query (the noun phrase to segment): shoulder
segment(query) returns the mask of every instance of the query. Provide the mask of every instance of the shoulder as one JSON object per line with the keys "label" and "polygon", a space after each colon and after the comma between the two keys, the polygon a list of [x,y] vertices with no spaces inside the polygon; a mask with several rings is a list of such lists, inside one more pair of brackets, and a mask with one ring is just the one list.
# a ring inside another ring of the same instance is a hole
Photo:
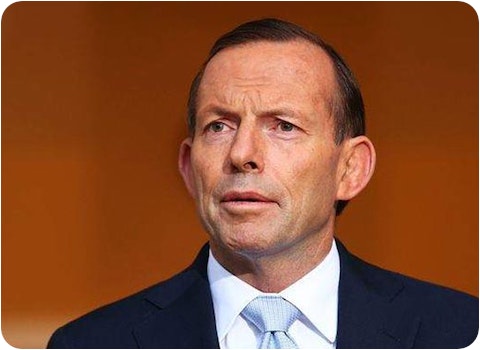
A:
{"label": "shoulder", "polygon": [[476,338],[478,334],[479,308],[478,298],[468,294],[442,286],[427,282],[422,281],[399,274],[394,274],[402,283],[404,287],[403,291],[398,296],[398,304],[410,309],[411,313],[415,313],[421,317],[421,324],[416,341],[417,347],[427,347],[434,339],[435,347],[443,347],[448,344],[457,345],[461,347],[471,344]]}
{"label": "shoulder", "polygon": [[374,295],[382,299],[384,312],[394,316],[398,323],[416,321],[419,325],[415,340],[415,347],[436,347],[440,348],[451,347],[463,347],[473,343],[478,333],[478,327],[479,307],[478,298],[466,293],[432,283],[423,281],[378,267],[364,261],[347,252],[343,260],[348,260],[349,268],[355,270],[354,274],[360,277],[367,289]]}
{"label": "shoulder", "polygon": [[132,332],[135,326],[147,320],[151,314],[160,308],[162,303],[169,303],[180,295],[199,278],[193,270],[186,270],[169,279],[159,283],[127,297],[96,309],[70,322],[56,330],[49,341],[47,348],[135,348],[139,346]]}
{"label": "shoulder", "polygon": [[358,258],[354,257],[359,263],[360,268],[364,276],[367,276],[367,280],[374,287],[379,288],[394,284],[400,287],[397,296],[407,301],[412,302],[421,309],[428,309],[434,305],[438,312],[438,308],[442,309],[451,310],[461,308],[465,308],[478,314],[478,298],[463,292],[454,289],[418,279],[373,265]]}

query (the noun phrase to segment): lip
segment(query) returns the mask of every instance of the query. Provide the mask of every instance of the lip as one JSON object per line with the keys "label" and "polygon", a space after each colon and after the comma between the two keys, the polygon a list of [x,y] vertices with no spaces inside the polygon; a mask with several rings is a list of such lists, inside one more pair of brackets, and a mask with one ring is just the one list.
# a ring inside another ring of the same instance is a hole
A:
{"label": "lip", "polygon": [[257,215],[266,211],[270,211],[278,205],[277,202],[255,191],[246,191],[242,192],[238,191],[232,191],[224,194],[220,202],[221,207],[230,215],[238,216],[251,215]]}
{"label": "lip", "polygon": [[245,203],[276,203],[273,200],[258,193],[254,191],[248,191],[242,192],[236,191],[232,191],[224,194],[221,201],[223,203],[240,203],[238,204]]}

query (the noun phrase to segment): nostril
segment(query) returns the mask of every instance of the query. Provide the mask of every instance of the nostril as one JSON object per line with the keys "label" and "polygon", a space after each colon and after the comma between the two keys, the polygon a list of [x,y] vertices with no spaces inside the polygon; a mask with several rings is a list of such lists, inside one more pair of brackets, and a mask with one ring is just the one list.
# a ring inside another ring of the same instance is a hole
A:
{"label": "nostril", "polygon": [[258,167],[256,163],[252,161],[245,163],[243,167],[247,170],[251,170],[258,169]]}

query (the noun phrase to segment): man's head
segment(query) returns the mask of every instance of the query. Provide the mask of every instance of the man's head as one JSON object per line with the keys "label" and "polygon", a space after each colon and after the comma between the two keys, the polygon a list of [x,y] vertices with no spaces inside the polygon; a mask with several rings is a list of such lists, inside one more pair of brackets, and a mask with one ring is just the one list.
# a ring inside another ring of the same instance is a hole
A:
{"label": "man's head", "polygon": [[193,82],[189,102],[189,118],[190,136],[182,144],[179,161],[180,169],[190,193],[194,196],[202,222],[212,238],[212,248],[227,249],[249,255],[275,254],[285,250],[313,245],[328,235],[332,235],[335,215],[342,210],[337,203],[349,200],[362,190],[372,175],[375,157],[372,143],[364,135],[364,115],[362,98],[351,73],[338,55],[317,37],[290,23],[272,19],[246,23],[220,38],[214,46],[207,61]]}
{"label": "man's head", "polygon": [[[295,24],[277,19],[263,19],[245,23],[220,37],[214,44],[210,51],[207,59],[193,80],[190,90],[187,108],[187,118],[189,133],[193,137],[196,124],[197,102],[198,91],[207,65],[216,54],[227,48],[249,43],[264,41],[273,42],[285,42],[297,40],[304,40],[322,49],[332,61],[337,86],[329,101],[332,114],[334,118],[335,138],[336,143],[340,144],[346,137],[353,137],[365,134],[365,114],[362,96],[358,85],[352,72],[338,53],[318,36]],[[336,214],[340,215],[349,201],[337,201],[336,206]]]}

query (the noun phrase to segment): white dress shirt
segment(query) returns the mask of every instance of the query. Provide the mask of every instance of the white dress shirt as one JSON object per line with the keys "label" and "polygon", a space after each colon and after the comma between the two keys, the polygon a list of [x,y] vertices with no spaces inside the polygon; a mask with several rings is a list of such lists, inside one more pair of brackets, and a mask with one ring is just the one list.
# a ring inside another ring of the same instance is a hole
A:
{"label": "white dress shirt", "polygon": [[340,269],[338,252],[334,241],[330,251],[321,263],[299,280],[277,294],[263,293],[230,273],[218,263],[210,250],[207,269],[213,301],[217,332],[220,348],[224,349],[233,348],[257,348],[262,336],[256,327],[250,324],[240,313],[249,302],[260,295],[280,295],[294,305],[302,312],[302,316],[292,324],[288,332],[296,342],[300,348],[335,348],[336,343],[338,300],[338,288]]}

